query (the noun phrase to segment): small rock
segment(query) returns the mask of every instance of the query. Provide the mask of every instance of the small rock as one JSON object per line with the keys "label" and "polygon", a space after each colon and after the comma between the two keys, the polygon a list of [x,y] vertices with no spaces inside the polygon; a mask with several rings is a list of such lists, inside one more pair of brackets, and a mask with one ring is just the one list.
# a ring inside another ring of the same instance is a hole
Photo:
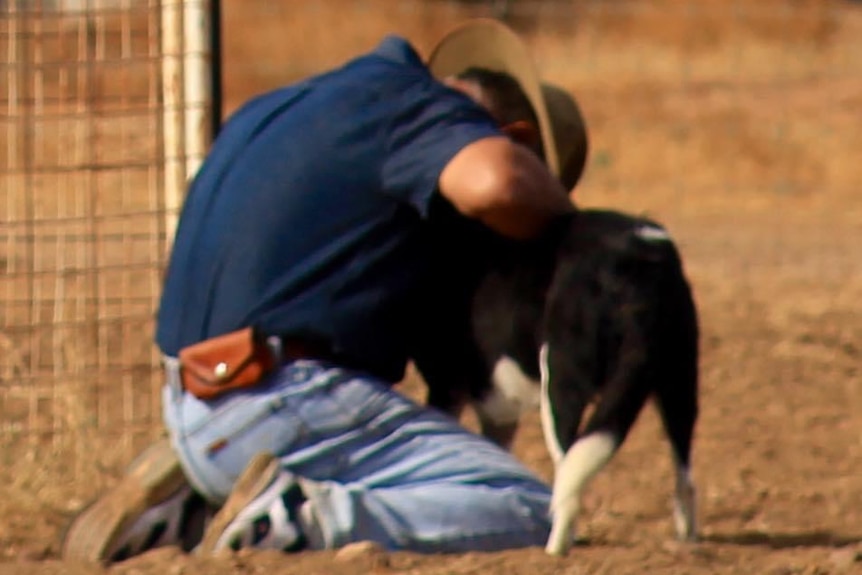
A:
{"label": "small rock", "polygon": [[246,559],[254,557],[260,553],[260,550],[253,547],[243,547],[235,551],[226,548],[221,551],[225,551],[224,555],[233,556],[239,559]]}
{"label": "small rock", "polygon": [[848,569],[856,563],[862,562],[862,552],[856,549],[849,548],[847,549],[840,549],[830,553],[829,558],[830,563],[837,569]]}
{"label": "small rock", "polygon": [[52,552],[50,544],[39,544],[41,545],[25,546],[16,554],[18,558],[27,561],[42,561],[50,557]]}
{"label": "small rock", "polygon": [[371,557],[383,553],[383,548],[379,544],[372,541],[361,541],[353,543],[347,544],[336,552],[334,559],[340,562],[348,562],[367,557]]}

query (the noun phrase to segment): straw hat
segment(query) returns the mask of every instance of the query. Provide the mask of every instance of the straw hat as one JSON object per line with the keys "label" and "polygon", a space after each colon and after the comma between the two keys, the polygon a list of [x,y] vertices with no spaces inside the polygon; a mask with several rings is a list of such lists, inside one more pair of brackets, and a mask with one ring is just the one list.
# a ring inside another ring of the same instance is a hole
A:
{"label": "straw hat", "polygon": [[557,86],[547,83],[543,83],[542,90],[551,125],[559,163],[559,170],[557,174],[566,189],[572,190],[579,180],[585,166],[589,148],[589,144],[585,121],[577,103],[569,92]]}
{"label": "straw hat", "polygon": [[452,30],[437,43],[428,59],[428,66],[432,74],[439,79],[458,74],[472,67],[481,68],[508,74],[516,80],[535,111],[548,167],[570,190],[577,183],[583,168],[588,148],[585,124],[579,109],[572,96],[560,88],[541,81],[534,62],[521,38],[511,29],[497,20],[480,18],[468,21]]}

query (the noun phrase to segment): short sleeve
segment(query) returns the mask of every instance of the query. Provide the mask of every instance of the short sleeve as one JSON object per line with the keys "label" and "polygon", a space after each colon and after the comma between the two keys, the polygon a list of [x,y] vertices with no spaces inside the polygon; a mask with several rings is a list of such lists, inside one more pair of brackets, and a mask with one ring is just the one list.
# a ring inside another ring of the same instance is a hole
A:
{"label": "short sleeve", "polygon": [[500,135],[500,131],[490,114],[466,96],[439,83],[429,76],[426,81],[417,83],[398,98],[387,138],[386,156],[383,163],[382,180],[383,192],[414,207],[422,217],[426,217],[431,200],[438,187],[439,176],[451,159],[468,144],[483,138]]}

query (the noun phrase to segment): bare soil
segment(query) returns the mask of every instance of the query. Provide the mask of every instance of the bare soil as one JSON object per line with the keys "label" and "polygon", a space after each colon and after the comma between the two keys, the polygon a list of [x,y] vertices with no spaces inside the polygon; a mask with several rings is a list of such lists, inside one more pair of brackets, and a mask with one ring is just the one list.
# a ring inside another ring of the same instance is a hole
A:
{"label": "bare soil", "polygon": [[[362,551],[346,558],[334,551],[289,555],[254,551],[205,560],[164,548],[107,568],[61,561],[57,556],[63,527],[88,498],[113,481],[133,452],[105,452],[111,460],[73,484],[51,483],[51,476],[0,488],[0,573],[41,575],[97,573],[179,575],[184,573],[313,575],[318,573],[505,574],[797,574],[862,573],[862,298],[862,264],[856,251],[862,243],[862,163],[856,155],[862,144],[862,10],[849,1],[752,1],[656,2],[512,2],[513,23],[524,31],[547,76],[574,89],[580,98],[593,135],[590,165],[576,196],[581,203],[648,213],[666,223],[679,242],[700,310],[702,326],[702,399],[695,446],[694,474],[699,490],[701,542],[692,545],[674,542],[670,507],[672,483],[669,449],[652,408],[645,411],[622,450],[588,489],[580,525],[581,544],[566,558],[548,557],[539,549],[443,556]],[[253,93],[338,63],[392,31],[412,36],[423,50],[449,25],[466,15],[483,13],[479,3],[398,2],[385,14],[377,3],[348,0],[285,3],[235,0],[225,2],[225,112]],[[515,444],[515,453],[545,479],[552,475],[536,415],[524,420]],[[80,466],[81,448],[70,452],[52,452],[50,466],[37,457],[10,462],[13,473],[30,477],[35,470]],[[422,384],[412,373],[400,388],[421,401]]]}

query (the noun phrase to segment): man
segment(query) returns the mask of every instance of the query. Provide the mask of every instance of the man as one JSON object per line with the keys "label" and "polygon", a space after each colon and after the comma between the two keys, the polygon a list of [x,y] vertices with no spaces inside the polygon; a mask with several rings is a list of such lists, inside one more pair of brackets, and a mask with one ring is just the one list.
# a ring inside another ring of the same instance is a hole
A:
{"label": "man", "polygon": [[[540,234],[554,218],[575,209],[558,177],[563,173],[543,93],[523,45],[511,31],[494,21],[478,20],[457,29],[441,41],[426,66],[407,42],[395,36],[339,69],[255,98],[235,113],[224,128],[192,184],[180,219],[159,312],[156,340],[165,357],[164,417],[171,441],[157,444],[134,461],[126,478],[76,518],[64,541],[64,556],[105,561],[118,560],[159,545],[176,544],[205,553],[248,546],[288,550],[336,548],[357,540],[373,540],[386,548],[428,552],[491,550],[544,544],[549,531],[549,488],[507,453],[442,414],[409,401],[390,387],[404,376],[422,281],[426,281],[433,245],[426,230],[438,213],[450,213],[507,237],[526,240]],[[201,537],[191,526],[201,497],[220,510]],[[515,90],[492,87],[509,76]]]}

